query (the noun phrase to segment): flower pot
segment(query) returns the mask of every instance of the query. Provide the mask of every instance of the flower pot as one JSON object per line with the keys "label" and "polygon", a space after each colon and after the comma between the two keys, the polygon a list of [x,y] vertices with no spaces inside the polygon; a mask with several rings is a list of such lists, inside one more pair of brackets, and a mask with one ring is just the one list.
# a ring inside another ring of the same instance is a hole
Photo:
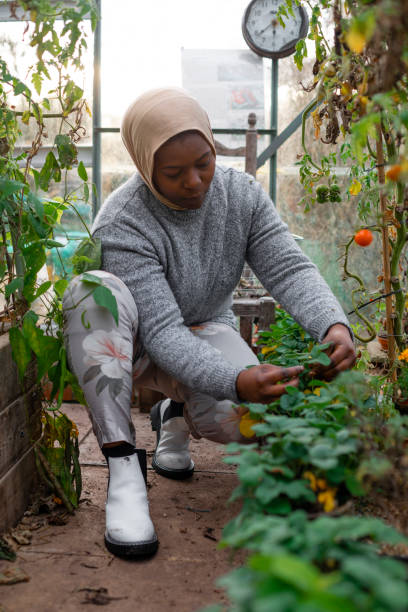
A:
{"label": "flower pot", "polygon": [[[45,399],[49,401],[51,398],[52,384],[49,380],[45,379],[42,382],[42,391]],[[64,389],[63,396],[63,402],[73,402],[77,401],[74,398],[72,388],[69,386]]]}
{"label": "flower pot", "polygon": [[408,398],[399,398],[399,399],[395,401],[394,405],[397,410],[402,414],[408,414]]}
{"label": "flower pot", "polygon": [[380,334],[379,334],[377,337],[379,343],[382,349],[386,351],[388,350],[388,339],[385,333],[384,335]]}

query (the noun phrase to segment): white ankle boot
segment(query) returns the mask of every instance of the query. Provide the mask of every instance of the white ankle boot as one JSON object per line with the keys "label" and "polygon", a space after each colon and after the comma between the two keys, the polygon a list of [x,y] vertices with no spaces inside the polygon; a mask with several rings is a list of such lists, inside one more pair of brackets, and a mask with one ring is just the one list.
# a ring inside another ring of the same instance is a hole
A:
{"label": "white ankle boot", "polygon": [[139,462],[138,453],[127,456],[107,458],[109,469],[109,480],[106,507],[106,521],[105,544],[108,550],[117,556],[141,556],[154,554],[158,547],[158,541],[153,524],[150,518],[145,479]]}
{"label": "white ankle boot", "polygon": [[184,479],[189,477],[193,474],[194,468],[194,464],[191,459],[188,447],[189,443],[189,428],[180,410],[172,411],[169,398],[160,402],[152,407],[150,415],[153,430],[157,432],[157,447],[152,461],[152,465],[156,472],[163,476],[174,479]]}

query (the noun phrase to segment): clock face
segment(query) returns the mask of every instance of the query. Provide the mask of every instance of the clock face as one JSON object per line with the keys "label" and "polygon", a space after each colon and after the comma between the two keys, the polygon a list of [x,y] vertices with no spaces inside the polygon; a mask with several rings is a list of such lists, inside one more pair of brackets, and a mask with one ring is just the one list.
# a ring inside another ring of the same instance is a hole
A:
{"label": "clock face", "polygon": [[283,17],[285,27],[282,26],[278,19],[278,10],[283,0],[252,0],[245,12],[242,27],[244,37],[247,43],[253,51],[262,56],[279,58],[287,56],[295,51],[295,46],[298,40],[306,36],[308,28],[308,20],[306,11],[301,7],[293,7],[294,16],[288,14],[288,17]]}

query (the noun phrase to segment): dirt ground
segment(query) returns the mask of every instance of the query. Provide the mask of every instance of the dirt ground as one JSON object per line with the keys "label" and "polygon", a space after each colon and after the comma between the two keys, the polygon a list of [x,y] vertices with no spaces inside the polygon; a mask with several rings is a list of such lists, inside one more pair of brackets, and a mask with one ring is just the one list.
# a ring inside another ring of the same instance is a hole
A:
{"label": "dirt ground", "polygon": [[[228,499],[237,482],[233,467],[222,462],[224,447],[204,440],[191,440],[192,455],[196,465],[195,475],[187,481],[173,481],[157,475],[152,469],[148,469],[148,480],[151,514],[160,542],[159,551],[152,559],[141,561],[126,561],[113,556],[104,548],[104,507],[108,474],[106,464],[94,438],[85,408],[74,404],[65,404],[63,410],[78,425],[83,479],[82,501],[77,512],[63,525],[50,525],[46,514],[24,518],[19,528],[21,541],[27,543],[19,547],[16,562],[0,561],[0,572],[23,577],[28,581],[0,585],[0,612],[77,612],[84,605],[107,605],[111,611],[130,612],[194,612],[210,604],[226,602],[224,594],[215,584],[215,580],[243,561],[239,556],[231,560],[229,551],[217,549],[223,526],[239,511],[238,503],[228,505]],[[135,411],[133,416],[137,433],[137,447],[146,448],[151,459],[155,444],[155,434],[151,431],[149,416]]]}

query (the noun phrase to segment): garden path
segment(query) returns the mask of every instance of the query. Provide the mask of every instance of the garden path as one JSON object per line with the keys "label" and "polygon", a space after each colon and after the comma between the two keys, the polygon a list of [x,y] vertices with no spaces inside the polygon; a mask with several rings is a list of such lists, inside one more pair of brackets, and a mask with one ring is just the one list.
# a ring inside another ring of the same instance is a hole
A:
{"label": "garden path", "polygon": [[[151,514],[159,536],[160,546],[157,555],[151,559],[142,561],[126,561],[112,556],[103,545],[104,519],[104,507],[108,470],[90,428],[90,423],[84,407],[73,404],[65,404],[62,409],[78,425],[83,479],[82,501],[75,515],[62,525],[50,525],[46,515],[24,518],[32,537],[28,545],[21,546],[15,562],[1,562],[0,571],[17,567],[29,577],[29,581],[0,586],[0,612],[78,612],[85,605],[107,605],[107,610],[125,612],[137,610],[141,612],[194,612],[207,605],[225,601],[222,591],[215,586],[215,579],[231,570],[230,552],[216,549],[222,528],[238,511],[238,504],[227,505],[227,501],[237,482],[233,467],[222,462],[224,447],[205,440],[192,440],[192,453],[196,466],[195,475],[188,481],[171,481],[156,474],[152,469],[148,469],[148,480]],[[137,447],[146,448],[150,457],[154,451],[155,435],[151,430],[149,416],[135,411],[133,415],[137,433]],[[236,556],[234,565],[243,560]]]}

